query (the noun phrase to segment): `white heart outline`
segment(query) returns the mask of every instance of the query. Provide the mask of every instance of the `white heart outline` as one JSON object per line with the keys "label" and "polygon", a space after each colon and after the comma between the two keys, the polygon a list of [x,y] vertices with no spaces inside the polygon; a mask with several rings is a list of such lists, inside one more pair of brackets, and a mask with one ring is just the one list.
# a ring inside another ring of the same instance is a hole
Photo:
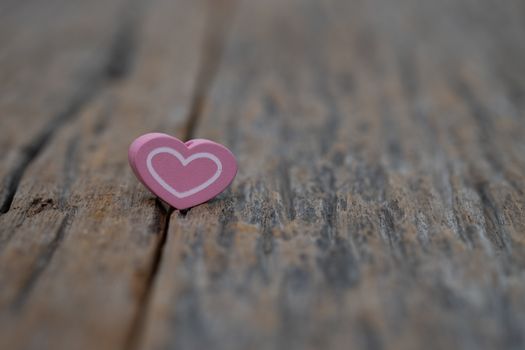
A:
{"label": "white heart outline", "polygon": [[[222,162],[214,155],[207,152],[202,152],[193,154],[187,158],[185,158],[175,149],[168,147],[159,147],[154,149],[148,154],[146,163],[148,170],[154,179],[167,191],[171,194],[180,199],[188,197],[197,193],[205,189],[217,180],[220,176],[222,172]],[[163,180],[153,167],[152,162],[153,157],[162,153],[167,153],[174,156],[185,166],[194,160],[202,158],[206,158],[212,160],[217,166],[217,170],[213,176],[205,182],[187,191],[179,192],[176,190]]]}

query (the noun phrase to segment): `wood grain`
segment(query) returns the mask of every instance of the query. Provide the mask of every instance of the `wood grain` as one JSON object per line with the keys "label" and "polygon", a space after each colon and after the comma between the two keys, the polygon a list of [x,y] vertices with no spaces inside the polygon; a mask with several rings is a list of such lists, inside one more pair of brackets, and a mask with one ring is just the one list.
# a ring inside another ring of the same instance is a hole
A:
{"label": "wood grain", "polygon": [[[525,6],[519,0],[489,1],[430,0],[312,1],[287,0],[120,2],[105,13],[96,3],[74,7],[56,23],[51,17],[30,27],[19,42],[10,35],[41,10],[36,3],[6,6],[10,20],[1,24],[0,40],[8,55],[0,57],[3,78],[20,69],[57,69],[69,46],[58,29],[88,30],[83,14],[104,12],[87,36],[75,45],[79,52],[63,72],[29,78],[1,91],[0,113],[7,126],[1,137],[4,153],[0,158],[3,210],[0,220],[0,348],[19,349],[247,349],[449,349],[519,349],[525,347],[525,257],[525,41]],[[149,194],[134,178],[127,165],[126,148],[136,135],[153,130],[164,131],[184,139],[205,137],[226,144],[239,158],[239,173],[231,188],[214,200],[184,212],[172,211]],[[49,59],[37,67],[15,58],[22,52],[38,52],[39,37],[58,45],[46,48]],[[71,106],[71,93],[86,88],[92,94],[56,123],[58,106]],[[89,60],[96,85],[76,75]],[[19,96],[29,93],[39,96],[35,101],[10,100],[9,93]],[[23,148],[29,143],[37,150],[28,157]],[[32,110],[46,116],[33,123]],[[108,78],[108,69],[116,74],[120,79]],[[45,143],[33,143],[44,134]],[[113,27],[113,37],[103,35]],[[13,186],[12,173],[20,177]]]}

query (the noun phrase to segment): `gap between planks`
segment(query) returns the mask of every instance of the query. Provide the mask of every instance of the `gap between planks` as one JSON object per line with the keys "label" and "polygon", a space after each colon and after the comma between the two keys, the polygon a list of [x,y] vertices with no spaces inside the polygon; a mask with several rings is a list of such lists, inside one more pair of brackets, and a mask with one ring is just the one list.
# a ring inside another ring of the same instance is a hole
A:
{"label": "gap between planks", "polygon": [[[207,2],[207,26],[205,30],[201,51],[195,86],[191,96],[190,107],[186,117],[182,135],[184,142],[195,137],[195,131],[198,126],[219,66],[222,54],[227,38],[229,29],[237,4],[237,0],[223,0],[218,2],[212,1]],[[156,278],[163,259],[163,255],[172,214],[176,212],[173,208],[165,206],[158,198],[155,205],[161,213],[160,217],[161,223],[160,236],[155,247],[142,295],[140,296],[136,313],[131,325],[125,342],[124,349],[134,350],[139,348],[151,297]],[[192,208],[178,211],[180,216],[185,217]]]}

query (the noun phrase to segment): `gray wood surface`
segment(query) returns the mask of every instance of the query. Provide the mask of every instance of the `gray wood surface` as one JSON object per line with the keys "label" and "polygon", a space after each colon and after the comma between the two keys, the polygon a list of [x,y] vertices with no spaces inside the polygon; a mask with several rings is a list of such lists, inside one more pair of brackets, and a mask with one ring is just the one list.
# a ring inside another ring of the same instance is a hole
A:
{"label": "gray wood surface", "polygon": [[[522,349],[525,345],[525,3],[519,0],[489,1],[374,0],[368,1],[239,0],[55,1],[0,2],[0,349]],[[229,190],[210,202],[183,212],[174,211],[150,194],[134,177],[127,163],[127,147],[136,136],[149,131],[167,132],[181,138],[209,138],[229,146],[239,159],[239,174]]]}

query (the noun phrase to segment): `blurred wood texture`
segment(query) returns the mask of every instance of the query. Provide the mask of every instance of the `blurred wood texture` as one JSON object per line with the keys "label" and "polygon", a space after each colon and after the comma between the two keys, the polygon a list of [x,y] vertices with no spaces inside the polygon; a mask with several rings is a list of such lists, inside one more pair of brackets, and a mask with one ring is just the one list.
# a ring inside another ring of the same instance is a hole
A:
{"label": "blurred wood texture", "polygon": [[[238,0],[157,0],[151,1],[97,0],[3,1],[0,9],[0,349],[474,349],[525,349],[525,2],[518,0],[369,0]],[[230,189],[209,203],[181,212],[169,209],[138,183],[127,164],[127,147],[136,136],[151,131],[167,132],[183,139],[209,138],[229,146],[239,158],[239,174]]]}

